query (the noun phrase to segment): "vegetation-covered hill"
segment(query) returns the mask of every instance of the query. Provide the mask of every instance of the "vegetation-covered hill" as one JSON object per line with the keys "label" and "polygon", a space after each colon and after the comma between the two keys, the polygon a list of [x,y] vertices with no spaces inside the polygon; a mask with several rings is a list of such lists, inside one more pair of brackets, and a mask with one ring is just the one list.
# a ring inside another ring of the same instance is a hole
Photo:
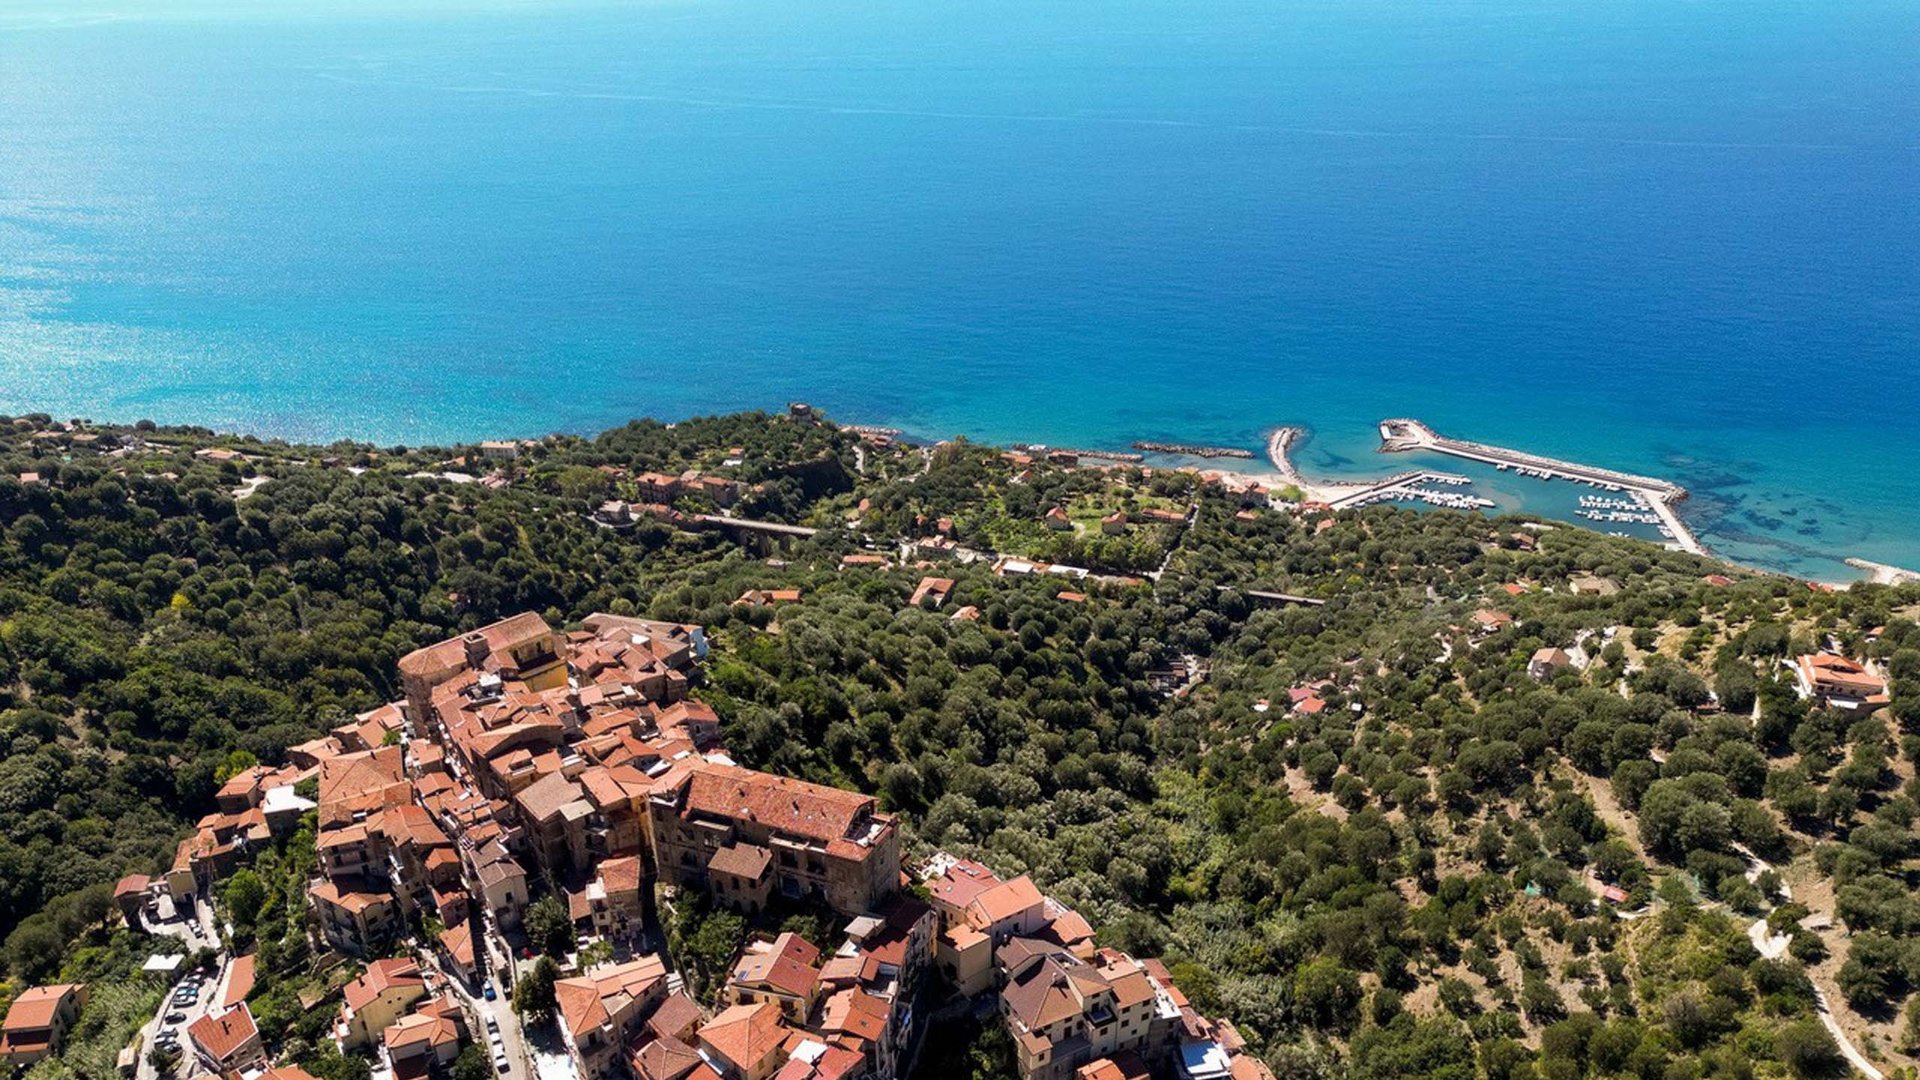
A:
{"label": "vegetation-covered hill", "polygon": [[[1737,574],[1703,560],[1563,526],[1384,507],[1326,517],[1256,509],[1187,473],[1056,468],[961,443],[926,450],[874,444],[825,425],[751,414],[548,439],[496,460],[474,448],[297,447],[146,426],[73,430],[40,417],[0,422],[0,925],[12,988],[61,976],[114,983],[146,952],[125,930],[107,928],[113,880],[162,868],[223,777],[396,696],[394,661],[414,647],[527,608],[560,625],[602,609],[706,624],[716,645],[699,694],[719,709],[731,749],[754,766],[872,791],[905,815],[912,840],[1029,873],[1121,948],[1166,957],[1202,1011],[1230,1016],[1280,1075],[1672,1078],[1844,1072],[1838,1048],[1815,1017],[1818,987],[1851,1039],[1886,1072],[1912,1065],[1920,1030],[1915,758],[1920,749],[1920,588],[1820,591],[1784,578]],[[734,516],[819,527],[810,539],[745,539],[687,518],[721,509],[703,492],[616,529],[589,516],[608,497],[649,503],[639,474],[691,470],[742,484]],[[1823,647],[1870,660],[1892,676],[1892,705],[1874,712],[1814,708],[1797,696],[1781,661]],[[1084,565],[1112,576],[994,575],[991,560],[903,568],[901,541],[943,534],[964,548]],[[927,573],[957,581],[943,609],[907,604]],[[735,605],[749,589],[800,588],[799,603]],[[1306,595],[1324,604],[1267,607],[1259,591]],[[842,567],[854,551],[885,553],[893,567]],[[1555,647],[1573,661],[1529,673],[1537,652]],[[1619,586],[1571,590],[1576,576]],[[1040,523],[1058,505],[1070,528]]]}

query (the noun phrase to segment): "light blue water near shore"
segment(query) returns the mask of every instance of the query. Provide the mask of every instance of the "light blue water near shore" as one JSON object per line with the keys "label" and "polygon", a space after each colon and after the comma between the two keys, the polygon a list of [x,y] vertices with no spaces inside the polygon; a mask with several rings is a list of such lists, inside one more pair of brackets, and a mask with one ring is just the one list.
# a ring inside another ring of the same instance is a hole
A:
{"label": "light blue water near shore", "polygon": [[[1257,446],[1276,423],[1308,424],[1307,468],[1383,472],[1402,463],[1373,453],[1378,418],[1416,415],[1444,432],[1676,479],[1696,492],[1689,513],[1718,551],[1759,565],[1841,578],[1840,555],[1920,566],[1920,7],[1904,0],[1702,2],[986,0],[672,0],[596,4],[244,3],[0,0],[0,411],[191,422],[293,437],[415,442],[599,428],[625,420],[811,401],[845,419],[896,424],[921,434],[1114,445],[1145,437]],[[1573,496],[1505,480],[1513,500],[1548,508]]]}

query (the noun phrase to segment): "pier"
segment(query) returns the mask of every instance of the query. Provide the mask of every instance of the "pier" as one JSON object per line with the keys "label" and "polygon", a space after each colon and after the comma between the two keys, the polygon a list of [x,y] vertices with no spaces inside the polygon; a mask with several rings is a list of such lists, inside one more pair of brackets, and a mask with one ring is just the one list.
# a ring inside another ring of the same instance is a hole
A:
{"label": "pier", "polygon": [[1544,480],[1565,479],[1616,492],[1629,492],[1645,502],[1648,511],[1655,515],[1662,530],[1680,550],[1702,555],[1709,553],[1679,516],[1672,505],[1687,497],[1686,488],[1668,481],[1576,463],[1504,448],[1443,437],[1418,420],[1400,418],[1381,421],[1382,452],[1428,451],[1491,464],[1500,470]]}
{"label": "pier", "polygon": [[1461,493],[1445,491],[1419,486],[1423,484],[1436,484],[1452,487],[1465,487],[1471,483],[1470,478],[1454,474],[1425,470],[1415,470],[1400,473],[1356,490],[1330,502],[1329,506],[1334,510],[1353,509],[1389,501],[1421,501],[1440,508],[1471,510],[1490,509],[1496,505],[1493,500]]}

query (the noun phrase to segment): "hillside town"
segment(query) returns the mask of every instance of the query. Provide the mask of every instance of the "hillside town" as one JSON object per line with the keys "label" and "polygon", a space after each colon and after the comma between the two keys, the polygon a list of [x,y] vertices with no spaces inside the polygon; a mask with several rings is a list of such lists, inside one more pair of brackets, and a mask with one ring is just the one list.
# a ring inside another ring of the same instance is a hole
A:
{"label": "hillside town", "polygon": [[[343,1054],[372,1058],[375,1078],[443,1076],[467,1044],[483,1044],[499,1076],[655,1080],[883,1080],[909,1073],[928,1027],[967,1013],[997,1013],[1014,1042],[1022,1080],[1270,1077],[1228,1021],[1199,1015],[1161,963],[1096,946],[1090,925],[1023,875],[1004,879],[984,864],[938,852],[904,865],[898,823],[869,796],[742,768],[726,754],[716,713],[690,696],[708,646],[702,628],[599,613],[564,631],[527,612],[408,654],[398,667],[406,696],[289,752],[286,766],[248,768],[229,779],[164,878],[123,880],[116,897],[130,921],[160,910],[202,911],[221,880],[311,815],[318,869],[306,889],[311,946],[355,968],[330,1035]],[[299,1080],[308,1073],[270,1061],[246,1000],[252,957],[222,958],[221,989],[202,1002],[191,978],[162,1007],[187,1023],[155,1025],[156,1046],[180,1048],[186,1077]],[[742,914],[752,928],[719,984],[697,995],[665,941],[660,904],[703,903]],[[551,983],[553,1020],[564,1059],[542,1061],[521,1015],[506,1006],[536,966],[528,911],[547,896],[565,906],[573,938],[569,961]],[[40,987],[17,998],[3,1037],[7,1058],[24,1063],[57,1042],[86,988]],[[827,940],[777,930],[776,914],[818,912]],[[144,1052],[124,1071],[151,1076]]]}

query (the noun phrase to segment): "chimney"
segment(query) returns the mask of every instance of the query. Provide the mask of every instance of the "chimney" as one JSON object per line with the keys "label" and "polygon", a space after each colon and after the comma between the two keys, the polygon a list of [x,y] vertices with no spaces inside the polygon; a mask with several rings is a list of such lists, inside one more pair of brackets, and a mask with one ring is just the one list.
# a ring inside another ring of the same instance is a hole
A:
{"label": "chimney", "polygon": [[471,667],[479,667],[491,652],[485,635],[476,631],[464,635],[462,640],[465,650],[467,664]]}

